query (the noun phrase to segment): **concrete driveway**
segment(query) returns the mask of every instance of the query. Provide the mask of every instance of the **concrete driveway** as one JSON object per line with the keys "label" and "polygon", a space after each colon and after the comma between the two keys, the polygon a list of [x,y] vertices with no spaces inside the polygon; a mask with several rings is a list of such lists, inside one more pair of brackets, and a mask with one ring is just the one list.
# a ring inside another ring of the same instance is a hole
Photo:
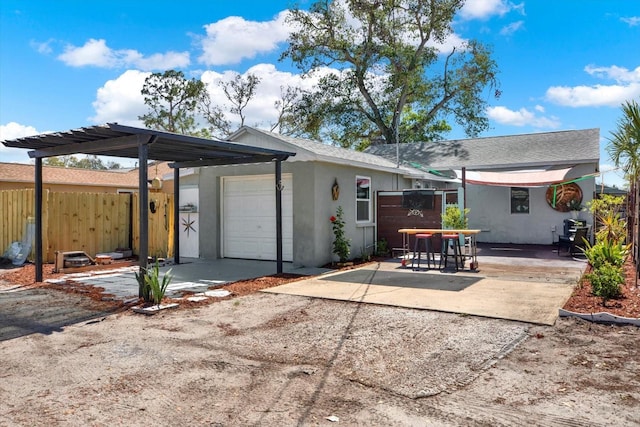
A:
{"label": "concrete driveway", "polygon": [[424,309],[521,321],[536,324],[553,325],[558,317],[558,309],[563,306],[586,267],[586,261],[565,256],[559,256],[553,247],[545,246],[488,245],[479,246],[478,259],[479,271],[442,272],[436,269],[415,271],[401,266],[400,260],[391,260],[357,269],[318,276],[268,289],[263,292],[276,293]]}

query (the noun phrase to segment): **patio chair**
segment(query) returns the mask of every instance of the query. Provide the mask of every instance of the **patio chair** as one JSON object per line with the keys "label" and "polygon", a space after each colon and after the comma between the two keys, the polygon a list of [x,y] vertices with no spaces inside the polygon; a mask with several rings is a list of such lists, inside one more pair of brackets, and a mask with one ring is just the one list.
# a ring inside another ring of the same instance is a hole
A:
{"label": "patio chair", "polygon": [[584,248],[584,242],[587,236],[588,227],[578,227],[575,232],[571,235],[567,236],[560,236],[557,245],[558,255],[559,257],[561,248],[567,248],[567,251],[571,257],[576,253],[580,251],[580,248]]}

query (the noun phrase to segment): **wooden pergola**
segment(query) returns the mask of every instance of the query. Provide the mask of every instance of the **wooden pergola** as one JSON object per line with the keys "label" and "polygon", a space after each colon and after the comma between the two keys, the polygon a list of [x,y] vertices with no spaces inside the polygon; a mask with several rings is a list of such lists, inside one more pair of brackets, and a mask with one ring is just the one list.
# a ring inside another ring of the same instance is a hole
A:
{"label": "wooden pergola", "polygon": [[[296,153],[245,145],[226,141],[208,139],[154,130],[109,123],[108,124],[88,127],[61,132],[49,133],[3,141],[4,145],[8,147],[29,149],[29,156],[35,160],[35,282],[41,282],[43,277],[42,224],[42,159],[55,156],[77,154],[85,154],[138,159],[139,169],[140,240],[139,257],[140,271],[147,269],[148,253],[148,171],[146,166],[149,160],[167,161],[174,172],[174,217],[179,218],[179,168],[208,166],[275,162],[277,257],[277,274],[283,273],[282,238],[282,223],[281,162]],[[174,263],[180,263],[179,246],[179,222],[174,220]]]}

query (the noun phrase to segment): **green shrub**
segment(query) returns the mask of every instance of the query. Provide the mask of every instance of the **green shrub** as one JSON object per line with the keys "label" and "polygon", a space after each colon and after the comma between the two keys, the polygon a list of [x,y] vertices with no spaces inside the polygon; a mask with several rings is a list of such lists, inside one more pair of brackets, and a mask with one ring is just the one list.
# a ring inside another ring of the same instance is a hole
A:
{"label": "green shrub", "polygon": [[606,300],[620,296],[621,292],[621,285],[624,281],[623,270],[621,266],[616,266],[605,262],[605,263],[586,276],[590,280],[592,288],[592,294],[602,298],[603,307],[606,304]]}
{"label": "green shrub", "polygon": [[379,256],[386,256],[390,253],[389,248],[387,240],[383,237],[382,239],[376,242],[376,255]]}
{"label": "green shrub", "polygon": [[346,262],[350,254],[350,239],[347,239],[344,230],[345,223],[343,219],[343,210],[340,205],[337,209],[336,215],[330,217],[330,223],[331,221],[334,235],[333,249],[333,253],[339,257],[340,262]]}
{"label": "green shrub", "polygon": [[598,241],[593,246],[586,242],[585,241],[586,248],[584,252],[587,259],[593,268],[596,270],[606,263],[618,267],[622,266],[629,252],[630,245],[625,245],[621,242],[612,240],[604,239]]}
{"label": "green shrub", "polygon": [[468,229],[468,220],[467,216],[471,210],[467,209],[464,209],[464,216],[460,209],[457,205],[451,205],[446,207],[445,213],[441,215],[442,223],[442,227],[445,229]]}
{"label": "green shrub", "polygon": [[152,268],[143,269],[145,273],[141,274],[135,273],[137,281],[142,285],[142,295],[145,302],[153,302],[154,304],[159,305],[165,294],[167,288],[173,278],[170,270],[161,277],[160,278],[159,263],[156,259],[156,261]]}

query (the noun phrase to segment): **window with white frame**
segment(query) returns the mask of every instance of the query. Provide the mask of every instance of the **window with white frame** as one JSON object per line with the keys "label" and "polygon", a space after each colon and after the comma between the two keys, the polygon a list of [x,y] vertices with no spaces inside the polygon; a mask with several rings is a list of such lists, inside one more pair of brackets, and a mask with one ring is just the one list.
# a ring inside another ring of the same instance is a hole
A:
{"label": "window with white frame", "polygon": [[356,222],[358,223],[371,222],[371,177],[356,176]]}

